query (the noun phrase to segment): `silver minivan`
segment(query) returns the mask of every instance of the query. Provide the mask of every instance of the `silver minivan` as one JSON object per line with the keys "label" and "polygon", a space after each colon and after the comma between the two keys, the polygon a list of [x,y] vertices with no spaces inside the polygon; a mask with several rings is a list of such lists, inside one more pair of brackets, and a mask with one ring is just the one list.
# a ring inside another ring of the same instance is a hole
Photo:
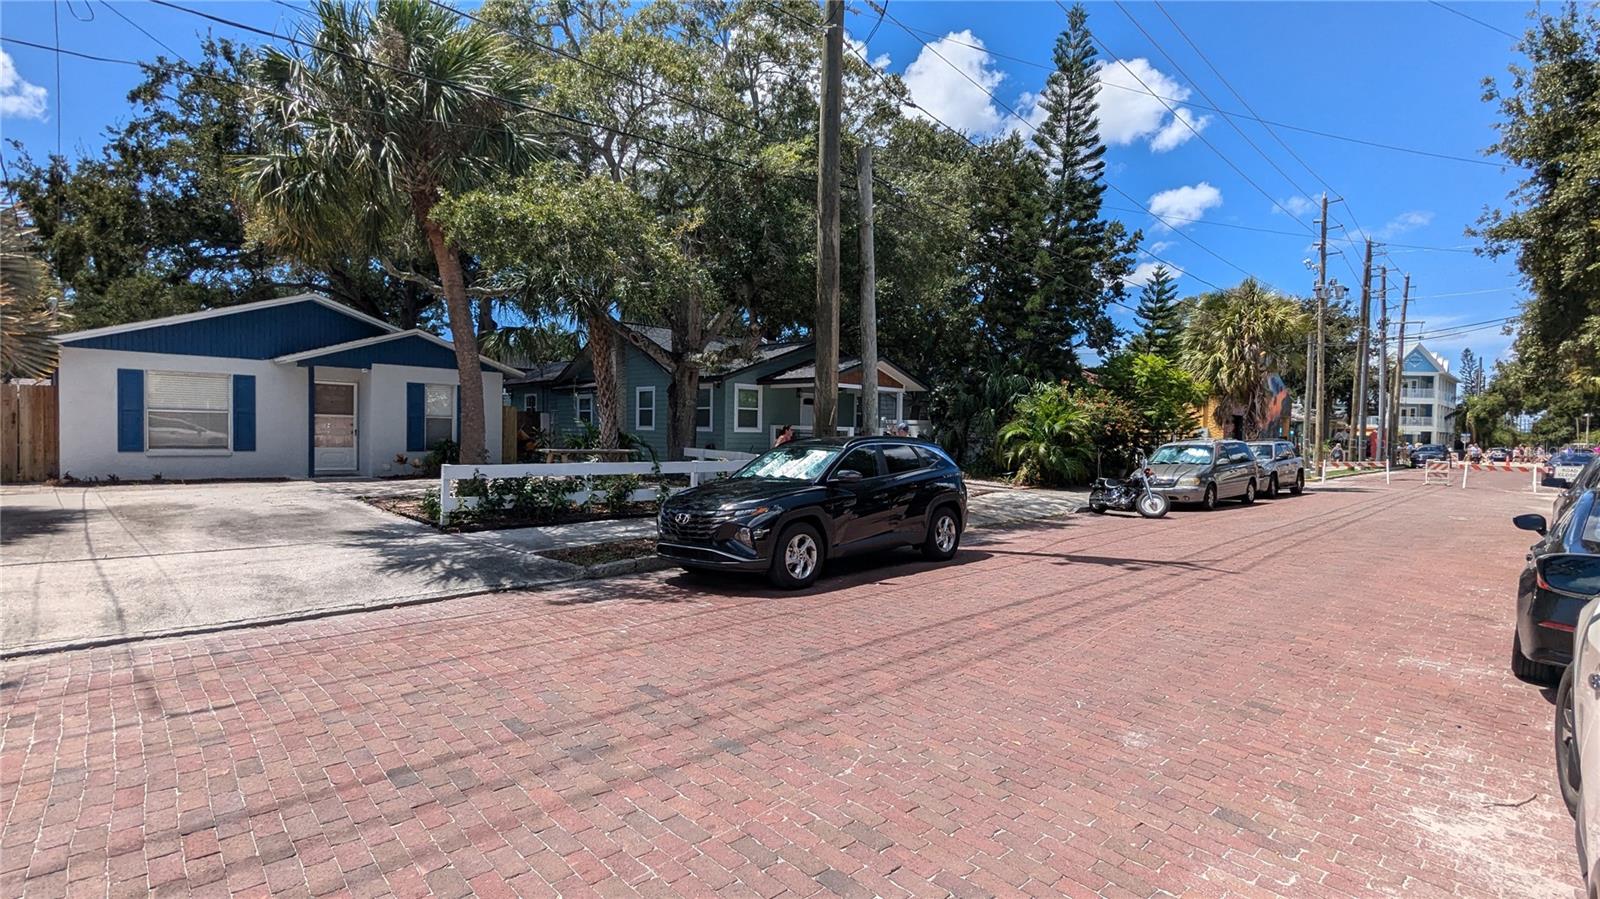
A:
{"label": "silver minivan", "polygon": [[1214,508],[1220,500],[1237,498],[1246,504],[1254,503],[1261,481],[1262,471],[1249,447],[1240,440],[1190,440],[1164,444],[1149,456],[1148,465],[1152,472],[1150,486],[1174,502],[1200,503],[1207,509]]}

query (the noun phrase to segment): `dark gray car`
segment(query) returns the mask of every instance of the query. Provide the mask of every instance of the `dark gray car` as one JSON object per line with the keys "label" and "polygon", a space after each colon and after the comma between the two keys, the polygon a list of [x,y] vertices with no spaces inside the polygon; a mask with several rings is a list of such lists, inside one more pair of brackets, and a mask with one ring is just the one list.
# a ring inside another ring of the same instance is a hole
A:
{"label": "dark gray car", "polygon": [[1207,509],[1214,508],[1220,500],[1237,498],[1247,505],[1254,502],[1264,474],[1248,446],[1240,440],[1192,440],[1164,444],[1149,456],[1150,486],[1174,502],[1200,503]]}

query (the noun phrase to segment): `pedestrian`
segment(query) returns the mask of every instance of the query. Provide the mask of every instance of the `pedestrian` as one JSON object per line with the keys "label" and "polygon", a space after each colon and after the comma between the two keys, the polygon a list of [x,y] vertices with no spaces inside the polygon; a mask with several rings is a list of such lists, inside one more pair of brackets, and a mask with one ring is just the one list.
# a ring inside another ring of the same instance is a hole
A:
{"label": "pedestrian", "polygon": [[1331,455],[1332,461],[1336,463],[1343,463],[1345,455],[1343,445],[1335,443],[1332,448]]}
{"label": "pedestrian", "polygon": [[795,437],[793,426],[785,423],[779,430],[774,443],[774,447],[782,446],[793,441]]}

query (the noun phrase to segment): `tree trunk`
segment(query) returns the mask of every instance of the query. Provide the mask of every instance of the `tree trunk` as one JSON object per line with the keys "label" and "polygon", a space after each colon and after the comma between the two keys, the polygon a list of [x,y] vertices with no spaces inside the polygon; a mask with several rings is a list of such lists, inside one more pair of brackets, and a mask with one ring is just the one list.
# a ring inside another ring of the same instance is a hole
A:
{"label": "tree trunk", "polygon": [[620,402],[616,360],[616,340],[609,317],[603,314],[590,316],[585,323],[588,332],[590,357],[596,385],[595,409],[602,447],[612,449],[619,448]]}
{"label": "tree trunk", "polygon": [[683,460],[684,448],[694,443],[698,402],[699,368],[680,356],[671,373],[671,383],[668,390],[669,410],[668,433],[668,459],[674,461]]}
{"label": "tree trunk", "polygon": [[428,219],[423,221],[423,227],[433,251],[445,297],[449,325],[458,366],[460,405],[459,459],[462,464],[487,463],[485,413],[483,379],[474,324],[472,305],[467,295],[458,250],[452,246],[437,223]]}

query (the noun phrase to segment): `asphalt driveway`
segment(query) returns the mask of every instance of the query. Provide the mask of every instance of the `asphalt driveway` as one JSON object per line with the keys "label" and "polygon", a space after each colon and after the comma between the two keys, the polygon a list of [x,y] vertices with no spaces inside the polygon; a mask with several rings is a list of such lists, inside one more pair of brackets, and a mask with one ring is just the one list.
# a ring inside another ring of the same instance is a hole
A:
{"label": "asphalt driveway", "polygon": [[420,488],[416,482],[282,482],[77,488],[7,487],[0,494],[0,654],[55,645],[206,628],[233,622],[270,620],[324,610],[377,607],[421,599],[536,585],[567,576],[572,569],[533,554],[540,549],[654,532],[649,520],[461,535],[443,534],[356,501],[358,494]]}

